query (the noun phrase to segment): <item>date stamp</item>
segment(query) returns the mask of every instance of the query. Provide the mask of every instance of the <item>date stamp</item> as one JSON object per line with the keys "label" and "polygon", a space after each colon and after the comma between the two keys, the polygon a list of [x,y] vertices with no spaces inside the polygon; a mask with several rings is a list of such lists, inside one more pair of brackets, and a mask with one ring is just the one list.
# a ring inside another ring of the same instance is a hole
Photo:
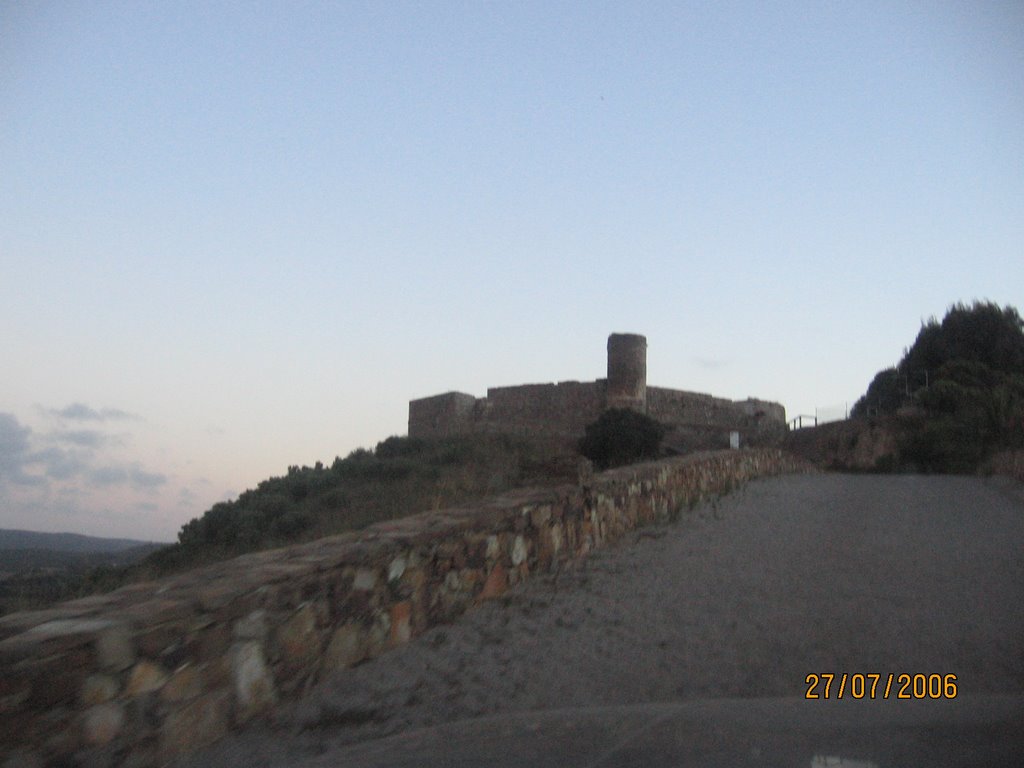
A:
{"label": "date stamp", "polygon": [[809,673],[805,679],[805,699],[890,699],[918,700],[927,699],[955,699],[958,693],[957,678],[956,674],[860,673]]}

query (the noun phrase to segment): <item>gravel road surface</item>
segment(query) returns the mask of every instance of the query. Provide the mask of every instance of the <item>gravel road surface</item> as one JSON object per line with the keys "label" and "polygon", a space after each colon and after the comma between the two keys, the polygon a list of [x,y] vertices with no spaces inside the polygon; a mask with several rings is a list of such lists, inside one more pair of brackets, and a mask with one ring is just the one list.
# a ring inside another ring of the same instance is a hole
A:
{"label": "gravel road surface", "polygon": [[976,478],[818,474],[760,480],[713,504],[697,508],[673,525],[649,527],[559,573],[537,577],[496,601],[471,611],[455,624],[435,628],[404,647],[325,681],[299,703],[282,710],[277,726],[257,725],[188,760],[188,765],[249,766],[295,765],[360,742],[430,726],[504,713],[652,704],[686,704],[701,700],[803,697],[808,673],[956,674],[960,695],[1024,694],[1024,506],[1019,487]]}

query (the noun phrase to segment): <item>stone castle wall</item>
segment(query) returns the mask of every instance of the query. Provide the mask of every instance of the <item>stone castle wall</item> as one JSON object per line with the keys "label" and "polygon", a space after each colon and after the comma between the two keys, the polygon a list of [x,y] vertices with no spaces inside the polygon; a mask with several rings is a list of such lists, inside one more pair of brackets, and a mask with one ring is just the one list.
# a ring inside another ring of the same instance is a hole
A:
{"label": "stone castle wall", "polygon": [[447,393],[411,401],[409,409],[409,437],[445,437],[465,432],[472,420],[472,414],[477,403],[477,399],[471,395],[455,392]]}
{"label": "stone castle wall", "polygon": [[[563,382],[556,384],[537,384],[489,389],[486,397],[478,399],[463,393],[451,393],[410,401],[409,436],[418,438],[443,437],[461,434],[497,432],[529,436],[549,436],[569,443],[581,437],[586,426],[596,420],[606,407],[606,379],[593,382]],[[785,431],[785,412],[780,404],[752,399],[736,402],[704,394],[647,386],[644,413],[672,428],[677,441],[690,442],[697,448],[725,447],[731,431],[740,431],[744,444],[761,444],[777,438]]]}
{"label": "stone castle wall", "polygon": [[416,438],[442,437],[483,432],[496,432],[552,438],[569,445],[583,435],[585,427],[595,421],[606,408],[628,407],[647,414],[671,428],[670,441],[679,451],[729,446],[729,432],[740,432],[741,444],[762,445],[778,439],[785,431],[785,410],[780,404],[754,399],[733,401],[704,394],[650,386],[646,382],[646,338],[636,334],[611,334],[608,343],[608,378],[590,382],[567,382],[491,388],[483,399],[455,392],[409,401],[409,436]]}
{"label": "stone castle wall", "polygon": [[489,389],[479,412],[475,414],[479,423],[488,425],[497,430],[529,434],[536,432],[539,425],[543,425],[542,429],[555,436],[572,438],[582,434],[584,427],[598,417],[604,408],[605,396],[605,381],[595,382],[563,382],[556,384],[539,384]]}
{"label": "stone castle wall", "polygon": [[708,448],[728,445],[730,432],[739,432],[743,445],[764,445],[778,440],[785,432],[785,411],[781,405],[751,398],[743,401],[733,401],[704,394],[654,387],[647,387],[647,415],[673,428],[668,441],[677,443],[680,448]]}
{"label": "stone castle wall", "polygon": [[538,572],[552,569],[615,541],[632,528],[685,515],[695,503],[754,477],[802,469],[801,464],[775,448],[703,454],[626,467],[582,479],[581,485],[520,492],[467,508],[443,510],[376,524],[362,531],[277,550],[255,553],[156,582],[142,583],[38,611],[0,617],[0,765],[162,765],[184,753],[209,745],[237,726],[271,713],[278,703],[301,696],[306,687],[335,671],[378,656]]}

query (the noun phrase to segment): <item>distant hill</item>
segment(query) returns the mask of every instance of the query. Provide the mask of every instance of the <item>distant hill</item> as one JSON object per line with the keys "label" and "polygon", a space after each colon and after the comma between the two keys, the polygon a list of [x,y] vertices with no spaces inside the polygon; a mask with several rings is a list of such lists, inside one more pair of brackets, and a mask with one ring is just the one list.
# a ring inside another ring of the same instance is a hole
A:
{"label": "distant hill", "polygon": [[89,553],[109,553],[122,551],[153,544],[153,542],[125,539],[100,538],[70,533],[46,533],[20,530],[0,529],[0,550],[46,550],[60,552]]}
{"label": "distant hill", "polygon": [[69,599],[94,591],[94,583],[112,570],[116,572],[138,562],[166,545],[122,539],[107,539],[67,533],[55,534],[0,529],[0,616],[12,611],[36,608],[51,602]]}
{"label": "distant hill", "polygon": [[103,552],[75,552],[63,550],[18,548],[0,548],[0,579],[5,574],[21,573],[35,569],[59,569],[82,570],[99,566],[116,567],[125,566],[137,562],[151,553],[167,545],[146,544],[126,549]]}
{"label": "distant hill", "polygon": [[176,543],[161,545],[121,539],[101,539],[71,534],[44,534],[0,529],[0,613],[38,608],[53,602],[105,591],[136,581],[147,580],[258,550],[278,547],[359,529],[376,522],[472,502],[516,487],[576,482],[578,456],[572,447],[533,437],[483,434],[425,439],[391,436],[371,450],[358,449],[326,466],[289,466],[286,475],[268,478],[231,501],[220,502],[182,527]]}

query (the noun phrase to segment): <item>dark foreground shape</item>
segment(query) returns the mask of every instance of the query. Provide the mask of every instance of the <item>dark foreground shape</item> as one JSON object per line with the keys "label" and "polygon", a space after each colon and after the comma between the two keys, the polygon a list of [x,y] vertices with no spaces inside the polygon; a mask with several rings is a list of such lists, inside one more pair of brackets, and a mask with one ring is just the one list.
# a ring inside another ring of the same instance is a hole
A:
{"label": "dark foreground shape", "polygon": [[620,766],[718,768],[784,766],[811,768],[894,768],[920,766],[935,768],[1024,765],[1024,695],[987,695],[939,701],[853,700],[809,701],[797,698],[716,700],[501,715],[416,731],[342,749],[294,765],[298,768],[341,766],[348,768],[476,768],[483,765],[493,768],[609,768]]}

